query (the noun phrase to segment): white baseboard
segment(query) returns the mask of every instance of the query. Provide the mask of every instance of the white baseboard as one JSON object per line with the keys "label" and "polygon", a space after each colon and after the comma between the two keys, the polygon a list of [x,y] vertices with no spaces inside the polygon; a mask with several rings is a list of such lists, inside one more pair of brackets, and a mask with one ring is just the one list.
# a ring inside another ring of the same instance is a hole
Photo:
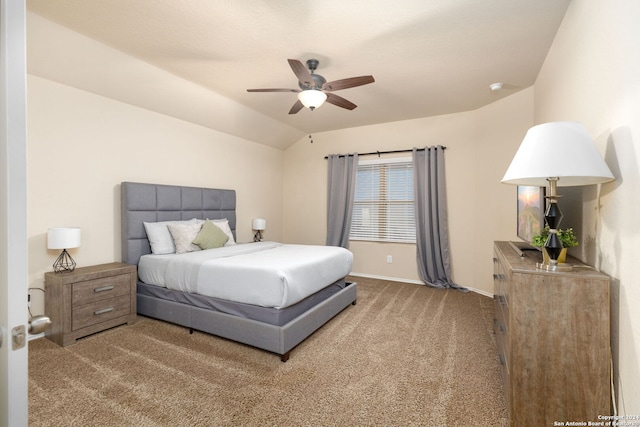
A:
{"label": "white baseboard", "polygon": [[494,296],[493,293],[491,293],[481,290],[473,288],[467,288],[471,291],[479,294],[493,299]]}
{"label": "white baseboard", "polygon": [[348,275],[352,276],[370,278],[382,280],[386,280],[391,281],[408,283],[424,285],[424,282],[418,280],[406,279],[390,277],[374,275],[367,274],[361,273],[355,273],[353,272]]}
{"label": "white baseboard", "polygon": [[[349,274],[350,276],[370,278],[382,280],[386,280],[391,281],[408,283],[424,285],[426,286],[424,282],[419,280],[411,279],[407,279],[391,277],[382,276],[366,274],[362,273],[355,273],[353,272]],[[471,292],[474,292],[493,299],[493,294],[485,291],[473,288],[467,287]]]}

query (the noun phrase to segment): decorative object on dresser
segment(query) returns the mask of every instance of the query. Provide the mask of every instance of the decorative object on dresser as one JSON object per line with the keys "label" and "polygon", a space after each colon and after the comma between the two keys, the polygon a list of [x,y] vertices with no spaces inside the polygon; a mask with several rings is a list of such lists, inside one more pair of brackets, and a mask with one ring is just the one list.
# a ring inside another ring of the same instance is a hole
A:
{"label": "decorative object on dresser", "polygon": [[135,266],[122,263],[111,263],[79,268],[72,272],[63,273],[45,272],[45,312],[52,322],[51,328],[46,333],[47,338],[61,346],[72,344],[79,338],[120,325],[134,322],[136,318],[136,293],[137,271]]}
{"label": "decorative object on dresser", "polygon": [[536,269],[539,253],[528,251],[522,256],[512,248],[510,242],[495,242],[493,263],[494,273],[494,327],[502,372],[506,402],[511,426],[550,426],[559,421],[599,421],[598,416],[611,414],[610,376],[610,278],[573,259],[574,272],[553,272]]}
{"label": "decorative object on dresser", "polygon": [[545,219],[550,230],[544,247],[550,256],[549,264],[541,263],[539,268],[554,271],[571,269],[570,265],[559,266],[557,260],[563,247],[557,233],[562,218],[562,214],[557,204],[559,196],[557,192],[557,186],[575,186],[599,184],[614,180],[614,177],[582,124],[574,122],[554,122],[537,125],[529,129],[527,133],[502,180],[506,184],[548,186],[546,198],[548,202],[545,213]]}
{"label": "decorative object on dresser", "polygon": [[62,252],[53,264],[54,272],[70,272],[74,271],[76,264],[72,257],[68,254],[67,249],[76,248],[80,246],[81,242],[81,232],[80,228],[74,227],[59,227],[55,228],[49,228],[47,235],[47,245],[48,249],[62,249]]}
{"label": "decorative object on dresser", "polygon": [[254,236],[254,242],[257,242],[262,241],[262,236],[261,232],[265,230],[266,228],[266,220],[264,219],[253,219],[252,224],[252,229],[256,231],[255,235]]}

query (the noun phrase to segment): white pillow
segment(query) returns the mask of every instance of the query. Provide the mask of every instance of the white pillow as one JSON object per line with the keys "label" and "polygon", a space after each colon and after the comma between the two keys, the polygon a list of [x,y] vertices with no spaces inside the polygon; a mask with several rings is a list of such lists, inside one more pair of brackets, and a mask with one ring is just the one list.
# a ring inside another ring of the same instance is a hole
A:
{"label": "white pillow", "polygon": [[225,244],[224,246],[228,246],[235,245],[236,243],[232,232],[228,223],[228,221],[225,217],[224,219],[218,219],[210,220],[223,231],[229,238],[229,239]]}
{"label": "white pillow", "polygon": [[192,224],[198,220],[194,219],[181,221],[143,222],[151,248],[153,254],[168,254],[175,253],[176,251],[173,239],[167,226],[169,224]]}
{"label": "white pillow", "polygon": [[167,224],[167,227],[173,239],[175,248],[175,253],[178,254],[202,250],[199,246],[192,243],[202,228],[202,225],[195,223],[190,223],[188,224]]}

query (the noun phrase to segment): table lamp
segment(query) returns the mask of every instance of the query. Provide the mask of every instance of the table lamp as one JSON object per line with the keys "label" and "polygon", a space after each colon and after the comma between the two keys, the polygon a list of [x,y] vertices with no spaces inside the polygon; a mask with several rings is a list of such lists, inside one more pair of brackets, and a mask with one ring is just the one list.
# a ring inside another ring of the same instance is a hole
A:
{"label": "table lamp", "polygon": [[538,264],[539,268],[551,271],[570,270],[571,266],[559,266],[557,260],[563,246],[557,234],[562,217],[558,204],[557,187],[591,185],[613,181],[614,177],[583,125],[576,122],[552,122],[535,126],[529,129],[501,182],[506,184],[540,186],[547,186],[545,220],[550,230],[544,246],[550,258],[549,262]]}
{"label": "table lamp", "polygon": [[47,245],[48,249],[62,249],[62,252],[53,264],[54,272],[58,273],[63,272],[70,272],[74,271],[76,264],[72,257],[68,254],[67,249],[79,247],[81,242],[81,233],[80,228],[74,227],[60,227],[56,228],[49,228],[47,236]]}
{"label": "table lamp", "polygon": [[262,236],[261,232],[266,229],[266,220],[264,219],[253,219],[252,225],[252,229],[256,231],[255,235],[254,236],[254,242],[258,242],[262,240]]}

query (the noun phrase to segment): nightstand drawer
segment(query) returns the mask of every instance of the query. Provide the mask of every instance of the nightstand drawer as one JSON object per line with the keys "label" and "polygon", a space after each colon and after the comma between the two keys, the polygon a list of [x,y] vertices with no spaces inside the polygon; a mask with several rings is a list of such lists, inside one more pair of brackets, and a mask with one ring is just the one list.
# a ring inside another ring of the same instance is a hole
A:
{"label": "nightstand drawer", "polygon": [[130,314],[130,305],[131,299],[129,294],[107,300],[98,301],[94,303],[76,307],[72,311],[72,330],[77,330],[82,328]]}
{"label": "nightstand drawer", "polygon": [[129,274],[123,274],[114,276],[79,282],[72,285],[72,304],[74,307],[102,300],[130,294],[130,283],[131,279]]}

